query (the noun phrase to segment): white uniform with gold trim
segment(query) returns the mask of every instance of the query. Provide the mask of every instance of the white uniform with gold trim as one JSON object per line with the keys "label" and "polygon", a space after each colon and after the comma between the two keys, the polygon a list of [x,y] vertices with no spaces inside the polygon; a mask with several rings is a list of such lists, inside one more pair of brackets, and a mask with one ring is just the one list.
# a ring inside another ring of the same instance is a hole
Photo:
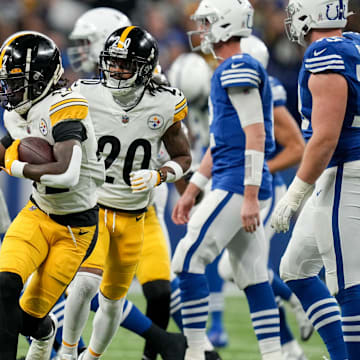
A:
{"label": "white uniform with gold trim", "polygon": [[27,137],[37,137],[45,139],[49,144],[54,145],[54,140],[52,131],[55,125],[68,119],[81,121],[86,130],[87,139],[81,143],[82,149],[82,161],[79,181],[77,185],[64,191],[48,191],[49,188],[39,183],[34,186],[32,196],[41,209],[47,213],[60,215],[84,211],[94,207],[96,204],[96,198],[94,195],[96,188],[102,184],[104,180],[104,166],[102,161],[98,161],[96,154],[97,145],[91,120],[88,114],[88,103],[86,99],[77,93],[64,89],[52,93],[36,104],[29,110],[26,120],[14,111],[4,113],[4,123],[6,128],[13,139],[21,139]]}
{"label": "white uniform with gold trim", "polygon": [[134,109],[127,111],[123,110],[121,106],[115,102],[111,92],[97,81],[81,80],[73,85],[73,89],[79,92],[88,99],[90,112],[99,146],[99,151],[104,156],[106,171],[106,182],[98,191],[98,202],[105,206],[123,210],[136,210],[144,208],[149,204],[150,193],[131,193],[129,176],[131,171],[150,168],[157,156],[161,146],[161,139],[169,127],[176,122],[184,119],[187,114],[187,102],[181,91],[173,88],[167,88],[156,92],[154,97],[147,89],[140,102]]}

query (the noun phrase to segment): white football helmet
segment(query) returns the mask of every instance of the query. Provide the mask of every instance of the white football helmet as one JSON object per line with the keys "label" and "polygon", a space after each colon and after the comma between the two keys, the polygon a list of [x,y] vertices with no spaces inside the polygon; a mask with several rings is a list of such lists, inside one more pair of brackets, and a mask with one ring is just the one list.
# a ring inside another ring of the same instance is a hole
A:
{"label": "white football helmet", "polygon": [[[248,0],[202,0],[200,3],[198,8],[191,18],[200,23],[199,30],[188,32],[191,49],[194,51],[201,50],[205,55],[210,53],[214,55],[213,44],[220,42],[225,42],[234,36],[245,37],[249,36],[252,32],[253,20],[253,16],[254,12],[253,8]],[[201,42],[199,46],[193,46],[192,35],[200,35],[201,38]]]}
{"label": "white football helmet", "polygon": [[269,53],[267,47],[263,41],[259,38],[253,35],[250,36],[246,38],[241,38],[241,47],[242,53],[246,53],[250,55],[261,63],[264,68],[266,69],[269,61]]}
{"label": "white football helmet", "polygon": [[290,0],[287,9],[288,16],[285,22],[287,35],[291,41],[296,42],[303,46],[306,46],[305,36],[313,29],[329,29],[344,28],[347,23],[347,17],[351,15],[348,11],[348,0]]}
{"label": "white football helmet", "polygon": [[189,104],[204,103],[208,98],[210,91],[210,81],[212,72],[209,66],[206,62],[200,55],[193,53],[187,53],[179,56],[172,64],[168,72],[168,79],[171,85],[182,90],[189,103]]}
{"label": "white football helmet", "polygon": [[110,34],[119,28],[132,25],[129,18],[121,12],[115,9],[103,7],[99,7],[86,12],[76,21],[73,31],[69,34],[69,39],[73,41],[73,45],[68,48],[69,59],[74,71],[94,72],[99,62],[99,57],[100,53],[103,49],[105,41]]}

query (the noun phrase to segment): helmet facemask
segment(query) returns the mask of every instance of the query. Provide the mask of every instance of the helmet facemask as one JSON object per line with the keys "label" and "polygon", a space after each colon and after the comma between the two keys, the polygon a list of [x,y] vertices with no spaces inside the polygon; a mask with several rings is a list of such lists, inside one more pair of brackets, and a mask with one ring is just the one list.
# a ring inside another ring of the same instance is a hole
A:
{"label": "helmet facemask", "polygon": [[[188,36],[190,45],[192,51],[197,51],[201,50],[202,54],[212,54],[216,58],[214,50],[213,45],[216,41],[215,37],[213,36],[211,27],[214,22],[218,21],[218,16],[215,14],[210,14],[207,16],[198,16],[194,15],[190,18],[197,22],[198,30],[188,32]],[[194,45],[194,41],[193,37],[200,37],[200,45]]]}
{"label": "helmet facemask", "polygon": [[95,71],[97,66],[96,62],[92,61],[91,50],[91,40],[87,38],[79,39],[71,40],[70,44],[67,50],[68,55],[70,63],[74,71],[78,72],[82,71],[86,73],[90,73]]}
{"label": "helmet facemask", "polygon": [[296,42],[302,46],[306,46],[305,36],[309,33],[311,29],[309,26],[311,19],[305,14],[301,15],[301,9],[295,3],[291,3],[286,9],[287,14],[287,18],[285,20],[285,30],[288,37],[292,42]]}
{"label": "helmet facemask", "polygon": [[145,87],[150,81],[152,74],[152,69],[145,60],[137,57],[134,57],[130,59],[126,55],[122,55],[117,51],[103,51],[100,56],[100,61],[101,81],[103,85],[110,89],[114,97],[121,106],[128,108],[135,106],[143,94]]}

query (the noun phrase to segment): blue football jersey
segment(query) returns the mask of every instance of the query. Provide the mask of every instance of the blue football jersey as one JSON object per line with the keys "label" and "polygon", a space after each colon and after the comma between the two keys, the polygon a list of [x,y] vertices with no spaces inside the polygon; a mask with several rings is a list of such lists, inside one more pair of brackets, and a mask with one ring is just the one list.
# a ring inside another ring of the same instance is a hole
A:
{"label": "blue football jersey", "polygon": [[[271,88],[267,73],[259,62],[247,54],[239,54],[225,60],[215,71],[212,77],[209,102],[210,114],[210,144],[213,162],[212,175],[213,183],[213,189],[221,189],[240,194],[244,194],[245,144],[245,134],[241,126],[240,120],[228,96],[227,89],[233,87],[258,88],[262,99],[265,129],[266,133],[265,152],[265,159],[274,149],[273,126],[273,109]],[[268,199],[272,193],[272,178],[265,161],[264,163],[262,181],[259,191],[259,199]]]}
{"label": "blue football jersey", "polygon": [[312,102],[312,97],[308,87],[309,77],[313,74],[317,74],[325,72],[332,72],[340,74],[347,80],[348,86],[348,99],[345,117],[342,128],[338,144],[328,166],[330,167],[339,164],[360,159],[360,34],[351,32],[343,33],[343,37],[334,37],[321,39],[311,44],[304,55],[304,60],[299,75],[299,108],[302,119],[302,128],[305,140],[308,140],[312,134],[311,120]]}
{"label": "blue football jersey", "polygon": [[[287,93],[283,85],[276,77],[269,76],[273,99],[273,104],[274,108],[282,106],[286,106],[287,100]],[[273,174],[273,186],[279,186],[285,184],[282,176],[278,173]],[[283,148],[275,139],[275,150],[268,156],[267,160],[274,158]]]}

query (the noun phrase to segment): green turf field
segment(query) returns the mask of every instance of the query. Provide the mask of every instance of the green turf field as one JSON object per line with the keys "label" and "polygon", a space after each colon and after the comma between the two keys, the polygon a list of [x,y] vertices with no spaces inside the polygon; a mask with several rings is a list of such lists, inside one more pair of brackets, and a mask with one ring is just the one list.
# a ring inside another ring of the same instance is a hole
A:
{"label": "green turf field", "polygon": [[[228,347],[219,351],[223,360],[260,360],[260,356],[257,346],[256,338],[252,329],[247,307],[246,298],[239,296],[230,296],[226,298],[226,307],[225,318],[226,328],[229,334],[230,339]],[[132,333],[121,328],[102,359],[107,360],[140,360],[143,347],[143,339]],[[309,360],[322,360],[324,355],[327,355],[325,348],[317,334],[314,334],[308,342],[302,344],[306,354]],[[145,304],[141,295],[130,295],[129,298],[142,310]],[[24,356],[27,350],[27,344],[25,340],[21,339],[19,345],[19,349],[18,356]],[[298,338],[298,332],[294,317],[290,311],[288,311],[291,327],[294,331],[294,333]],[[84,337],[87,343],[90,337],[91,325],[90,319]],[[170,323],[170,331],[177,331],[174,323]]]}

